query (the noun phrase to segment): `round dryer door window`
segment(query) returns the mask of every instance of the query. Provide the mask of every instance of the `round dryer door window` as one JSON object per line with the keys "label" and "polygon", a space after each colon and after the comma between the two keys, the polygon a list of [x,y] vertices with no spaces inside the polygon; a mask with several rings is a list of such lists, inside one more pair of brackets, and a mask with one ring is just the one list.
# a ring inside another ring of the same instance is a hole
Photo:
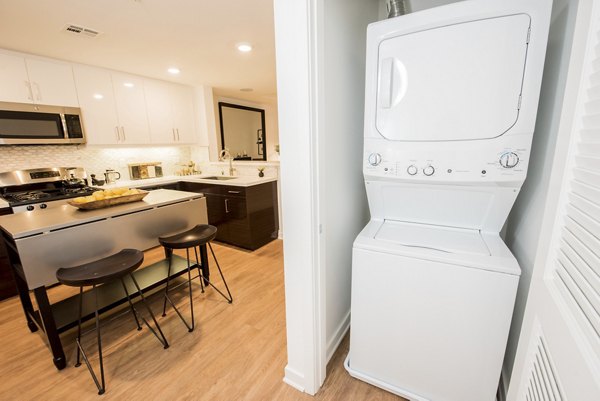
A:
{"label": "round dryer door window", "polygon": [[486,139],[498,137],[509,131],[518,121],[530,23],[530,16],[523,14],[478,20],[410,33],[384,40],[379,45],[376,127],[379,133],[388,140],[411,141],[441,141]]}

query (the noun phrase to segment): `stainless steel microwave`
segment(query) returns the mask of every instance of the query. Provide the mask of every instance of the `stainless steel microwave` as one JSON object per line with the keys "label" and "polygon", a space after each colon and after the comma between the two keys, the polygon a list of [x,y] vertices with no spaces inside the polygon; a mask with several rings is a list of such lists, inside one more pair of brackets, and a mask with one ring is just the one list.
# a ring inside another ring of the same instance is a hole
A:
{"label": "stainless steel microwave", "polygon": [[0,102],[0,145],[20,145],[67,144],[81,144],[86,142],[85,135],[81,119],[81,112],[79,108],[18,103]]}

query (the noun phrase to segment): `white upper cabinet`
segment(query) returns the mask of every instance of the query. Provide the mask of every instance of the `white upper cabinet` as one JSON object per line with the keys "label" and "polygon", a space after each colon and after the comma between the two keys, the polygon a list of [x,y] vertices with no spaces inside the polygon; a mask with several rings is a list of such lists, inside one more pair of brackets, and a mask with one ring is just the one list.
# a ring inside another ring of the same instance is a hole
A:
{"label": "white upper cabinet", "polygon": [[38,58],[29,58],[9,52],[0,52],[0,96],[0,101],[79,107],[71,65],[63,62]]}
{"label": "white upper cabinet", "polygon": [[146,104],[150,129],[150,137],[152,143],[176,143],[177,139],[176,132],[174,127],[171,108],[170,89],[169,85],[165,82],[146,79],[144,82]]}
{"label": "white upper cabinet", "polygon": [[110,71],[104,69],[81,65],[75,65],[73,68],[82,115],[83,123],[86,134],[88,144],[117,144],[121,143],[121,135],[117,113]]}
{"label": "white upper cabinet", "polygon": [[33,58],[25,58],[26,62],[30,85],[33,97],[33,102],[37,104],[56,105],[62,106],[79,107],[72,67],[71,64],[58,61]]}
{"label": "white upper cabinet", "polygon": [[181,85],[168,83],[163,81],[146,79],[144,85],[150,130],[151,142],[163,144],[187,144],[197,142],[194,121],[194,96],[191,88]]}
{"label": "white upper cabinet", "polygon": [[29,78],[27,74],[26,66],[24,57],[14,55],[5,53],[0,53],[0,101],[24,103],[32,103],[33,99],[29,84]]}
{"label": "white upper cabinet", "polygon": [[183,143],[197,143],[198,139],[195,127],[194,119],[195,115],[194,110],[194,94],[192,88],[183,85],[173,84],[171,87],[171,93],[173,116],[173,122],[178,142]]}
{"label": "white upper cabinet", "polygon": [[142,78],[137,76],[120,73],[111,73],[112,77],[117,113],[119,121],[119,128],[121,139],[120,143],[127,144],[148,144],[150,140],[148,119],[144,93],[144,83]]}

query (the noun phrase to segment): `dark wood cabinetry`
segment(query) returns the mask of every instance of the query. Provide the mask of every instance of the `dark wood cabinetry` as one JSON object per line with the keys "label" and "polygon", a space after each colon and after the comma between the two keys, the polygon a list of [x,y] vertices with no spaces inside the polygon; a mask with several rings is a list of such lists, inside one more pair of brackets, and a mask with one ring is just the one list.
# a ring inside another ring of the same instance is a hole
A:
{"label": "dark wood cabinetry", "polygon": [[[3,239],[2,241],[0,237],[0,300],[8,298],[17,294],[17,290],[11,270],[8,258],[8,254]],[[10,208],[2,208],[0,211],[0,216],[12,213]]]}
{"label": "dark wood cabinetry", "polygon": [[210,223],[218,228],[216,240],[247,249],[254,250],[277,238],[279,226],[277,204],[277,191],[276,182],[270,182],[247,187],[243,187],[223,185],[186,182],[180,182],[178,190],[203,193],[207,199],[208,218]]}

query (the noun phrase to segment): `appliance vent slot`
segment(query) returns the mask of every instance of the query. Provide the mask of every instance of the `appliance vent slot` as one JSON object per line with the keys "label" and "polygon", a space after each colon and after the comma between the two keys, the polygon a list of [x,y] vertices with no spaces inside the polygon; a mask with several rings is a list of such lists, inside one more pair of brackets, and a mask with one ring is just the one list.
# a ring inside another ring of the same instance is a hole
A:
{"label": "appliance vent slot", "polygon": [[97,36],[101,33],[99,31],[89,28],[78,25],[72,24],[67,24],[63,29],[63,31],[72,34],[80,36],[84,36],[92,38]]}
{"label": "appliance vent slot", "polygon": [[543,338],[540,336],[538,339],[533,361],[529,375],[528,386],[525,396],[525,401],[561,401],[565,400],[562,395],[562,391],[556,378],[555,372]]}

